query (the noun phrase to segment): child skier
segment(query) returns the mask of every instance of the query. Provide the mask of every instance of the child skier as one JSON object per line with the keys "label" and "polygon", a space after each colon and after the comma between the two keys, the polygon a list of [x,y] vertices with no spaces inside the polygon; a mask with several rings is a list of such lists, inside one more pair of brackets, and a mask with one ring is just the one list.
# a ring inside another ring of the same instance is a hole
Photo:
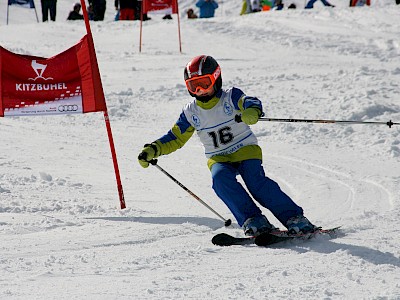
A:
{"label": "child skier", "polygon": [[[292,233],[306,233],[315,231],[317,227],[312,224],[303,215],[303,209],[294,203],[292,199],[282,191],[276,182],[265,176],[264,170],[262,166],[262,150],[257,144],[257,139],[249,126],[255,124],[262,114],[262,102],[255,97],[247,96],[239,89],[234,87],[226,90],[222,89],[222,80],[220,67],[216,60],[210,56],[202,55],[193,58],[186,66],[184,70],[184,78],[189,94],[197,99],[185,106],[177,121],[168,133],[150,144],[146,144],[138,157],[140,165],[146,169],[149,165],[149,161],[162,155],[166,155],[179,149],[189,140],[195,130],[205,148],[205,154],[208,159],[208,166],[211,171],[214,191],[228,207],[235,217],[239,225],[243,227],[245,235],[256,236],[264,232],[269,232],[275,229],[240,183],[236,180],[236,176],[240,174],[250,193],[257,202],[271,211],[274,216]],[[236,122],[234,117],[240,113],[242,122]]]}

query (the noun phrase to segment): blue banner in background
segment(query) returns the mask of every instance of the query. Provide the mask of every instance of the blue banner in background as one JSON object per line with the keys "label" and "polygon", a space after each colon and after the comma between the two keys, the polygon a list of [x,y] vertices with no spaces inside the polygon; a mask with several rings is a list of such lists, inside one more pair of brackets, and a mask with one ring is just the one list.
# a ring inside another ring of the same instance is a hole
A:
{"label": "blue banner in background", "polygon": [[8,0],[8,5],[17,5],[28,8],[35,8],[35,5],[33,0]]}

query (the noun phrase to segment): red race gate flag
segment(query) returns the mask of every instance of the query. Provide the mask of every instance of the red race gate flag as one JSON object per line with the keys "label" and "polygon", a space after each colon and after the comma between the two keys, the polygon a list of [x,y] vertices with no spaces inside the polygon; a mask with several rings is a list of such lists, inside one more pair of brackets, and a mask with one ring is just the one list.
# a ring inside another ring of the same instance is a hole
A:
{"label": "red race gate flag", "polygon": [[151,12],[163,14],[174,14],[178,13],[177,2],[176,0],[143,0],[142,5],[143,3],[143,13],[145,14],[149,12]]}
{"label": "red race gate flag", "polygon": [[[67,50],[51,58],[45,58],[33,56],[16,54],[9,51],[0,46],[0,117],[11,116],[52,115],[95,112],[103,110],[115,172],[121,209],[126,208],[125,202],[109,118],[103,90],[90,28],[87,19],[85,19],[88,33],[81,39],[79,43]],[[86,15],[85,1],[81,0],[82,6]]]}
{"label": "red race gate flag", "polygon": [[13,53],[0,46],[0,116],[45,115],[81,113],[103,111],[107,110],[103,91],[100,76],[96,69],[91,67],[90,53],[87,34],[85,35],[78,44],[63,52],[51,58],[44,58]]}
{"label": "red race gate flag", "polygon": [[142,46],[142,30],[143,14],[147,14],[149,12],[160,14],[177,14],[178,26],[178,34],[180,53],[182,53],[181,39],[180,26],[180,21],[178,5],[178,0],[142,0],[141,14],[140,25],[140,35],[139,48],[139,52],[141,52]]}

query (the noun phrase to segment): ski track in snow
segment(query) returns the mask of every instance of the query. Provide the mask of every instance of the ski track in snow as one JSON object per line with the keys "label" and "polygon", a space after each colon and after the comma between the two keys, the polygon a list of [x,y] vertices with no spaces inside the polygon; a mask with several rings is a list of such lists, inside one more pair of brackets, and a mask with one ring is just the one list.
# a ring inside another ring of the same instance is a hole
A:
{"label": "ski track in snow", "polygon": [[[286,166],[283,168],[292,176],[306,177],[311,186],[319,185],[323,186],[324,191],[329,190],[335,191],[334,197],[337,198],[338,194],[343,195],[343,199],[333,199],[326,195],[324,201],[331,202],[335,202],[335,206],[340,207],[340,211],[336,210],[336,213],[344,214],[347,213],[354,214],[357,206],[363,210],[372,210],[381,213],[394,208],[393,197],[389,191],[382,185],[369,179],[356,178],[350,174],[343,173],[331,168],[291,157],[287,157],[275,154],[271,154],[271,156],[278,159],[278,164]],[[299,174],[296,176],[291,169],[299,170]],[[317,180],[317,184],[312,182]],[[373,198],[373,203],[370,202]]]}

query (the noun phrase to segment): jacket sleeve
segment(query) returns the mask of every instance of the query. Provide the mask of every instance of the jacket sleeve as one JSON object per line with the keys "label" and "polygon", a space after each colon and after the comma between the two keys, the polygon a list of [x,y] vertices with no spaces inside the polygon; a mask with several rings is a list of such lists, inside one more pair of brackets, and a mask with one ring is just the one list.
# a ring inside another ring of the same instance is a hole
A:
{"label": "jacket sleeve", "polygon": [[156,146],[157,150],[156,157],[169,154],[179,149],[190,139],[194,132],[194,128],[188,121],[184,113],[182,112],[178,120],[174,125],[171,130],[169,130],[167,134],[163,136],[159,139],[152,143],[152,144]]}
{"label": "jacket sleeve", "polygon": [[252,96],[243,96],[239,102],[239,107],[241,111],[243,111],[248,108],[252,107],[253,108],[257,108],[261,114],[263,109],[261,101],[257,98]]}
{"label": "jacket sleeve", "polygon": [[258,98],[250,96],[245,95],[240,89],[234,87],[233,89],[232,87],[232,91],[231,98],[232,96],[232,101],[235,107],[235,109],[242,111],[250,107],[253,107],[259,109],[261,113],[263,108],[262,103]]}

